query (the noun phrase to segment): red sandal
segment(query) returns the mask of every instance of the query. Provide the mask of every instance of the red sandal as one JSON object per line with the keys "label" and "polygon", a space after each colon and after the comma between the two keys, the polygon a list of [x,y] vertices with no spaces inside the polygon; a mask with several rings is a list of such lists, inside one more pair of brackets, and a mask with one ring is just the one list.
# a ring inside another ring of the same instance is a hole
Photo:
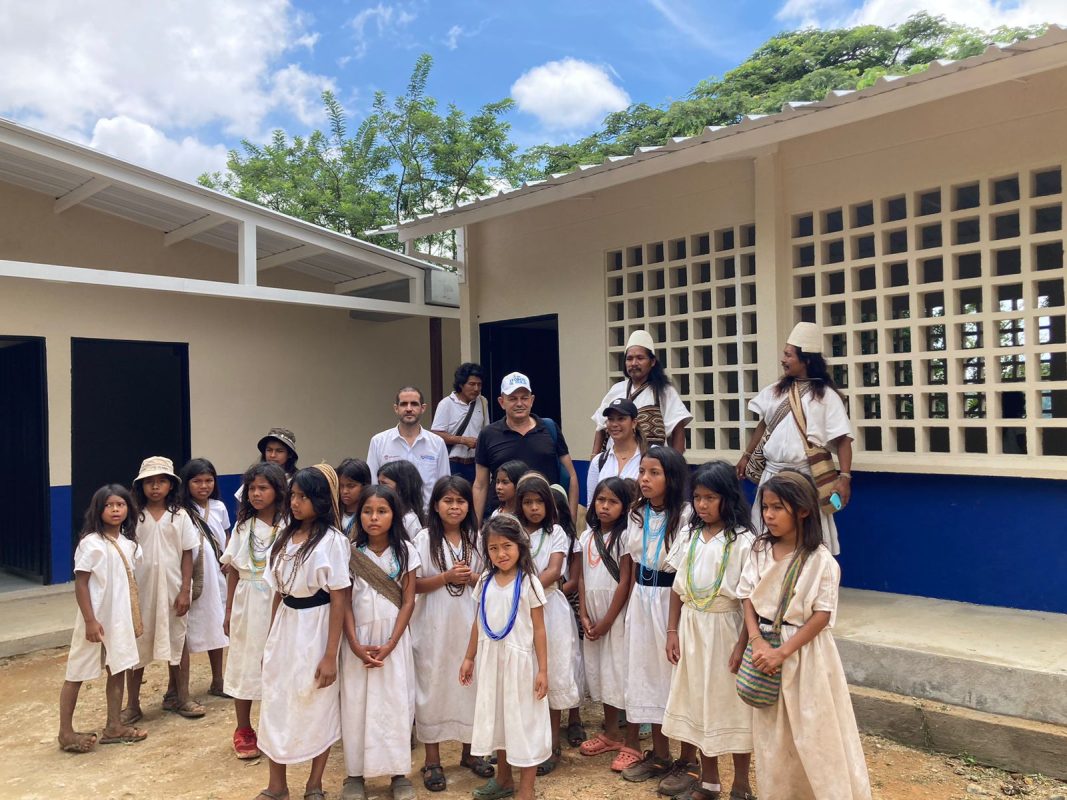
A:
{"label": "red sandal", "polygon": [[260,757],[261,753],[258,747],[258,740],[256,732],[251,728],[237,728],[233,735],[233,748],[238,758],[244,760],[254,759]]}

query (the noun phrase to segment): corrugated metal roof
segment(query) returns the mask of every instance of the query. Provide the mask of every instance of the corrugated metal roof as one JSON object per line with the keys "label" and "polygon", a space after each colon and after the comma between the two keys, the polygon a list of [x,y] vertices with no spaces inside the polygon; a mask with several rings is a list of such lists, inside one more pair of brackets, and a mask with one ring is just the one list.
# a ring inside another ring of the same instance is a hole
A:
{"label": "corrugated metal roof", "polygon": [[[499,214],[510,213],[506,205],[512,200],[538,192],[551,193],[552,189],[599,174],[615,170],[624,170],[651,159],[661,159],[673,152],[705,145],[812,114],[817,114],[890,92],[925,83],[947,75],[970,69],[1017,55],[1055,46],[1067,44],[1067,29],[1057,25],[1050,25],[1048,31],[1041,36],[1011,44],[991,44],[982,54],[958,61],[942,60],[934,61],[922,72],[910,75],[881,77],[872,86],[861,90],[832,90],[820,101],[792,101],[784,104],[781,113],[745,115],[738,123],[725,126],[708,126],[700,134],[674,138],[665,144],[637,147],[631,155],[609,156],[600,164],[583,165],[572,171],[552,174],[550,178],[525,182],[520,186],[469,199],[449,208],[435,211],[383,230],[399,230],[431,220],[457,216],[492,205],[500,205]],[[665,163],[664,170],[672,169]],[[1067,51],[1063,60],[1067,64]]]}

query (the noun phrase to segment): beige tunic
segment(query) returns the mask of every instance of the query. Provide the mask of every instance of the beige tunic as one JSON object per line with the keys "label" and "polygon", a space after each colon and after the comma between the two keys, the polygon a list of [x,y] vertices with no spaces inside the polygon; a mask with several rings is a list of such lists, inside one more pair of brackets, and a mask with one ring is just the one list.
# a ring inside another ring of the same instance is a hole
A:
{"label": "beige tunic", "polygon": [[183,509],[174,512],[166,511],[157,522],[148,510],[143,511],[135,533],[144,555],[135,570],[139,593],[144,632],[138,640],[140,659],[138,667],[143,668],[154,660],[166,660],[171,664],[179,664],[186,637],[188,620],[187,615],[177,616],[175,602],[181,587],[181,566],[183,551],[190,550],[195,560],[199,542],[199,531]]}
{"label": "beige tunic", "polygon": [[[786,612],[781,634],[784,643],[817,611],[830,612],[830,623],[815,638],[783,662],[781,690],[777,705],[753,712],[753,737],[757,779],[763,800],[871,800],[870,782],[842,665],[831,631],[836,615],[840,569],[827,548],[822,545],[807,558]],[[758,616],[774,619],[789,558],[775,561],[770,547],[755,548],[742,576],[738,596],[750,599]]]}

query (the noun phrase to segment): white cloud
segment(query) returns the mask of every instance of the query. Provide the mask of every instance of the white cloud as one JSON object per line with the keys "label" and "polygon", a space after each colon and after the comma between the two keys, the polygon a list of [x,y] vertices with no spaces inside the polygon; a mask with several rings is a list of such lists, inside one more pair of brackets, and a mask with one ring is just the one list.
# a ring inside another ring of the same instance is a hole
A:
{"label": "white cloud", "polygon": [[910,16],[921,11],[937,16],[943,16],[951,22],[987,30],[1002,26],[1028,26],[1041,23],[1067,23],[1067,7],[1062,0],[931,0],[865,0],[858,8],[852,9],[842,0],[788,0],[776,14],[778,20],[801,26],[832,27],[872,24],[889,26],[901,23]]}
{"label": "white cloud", "polygon": [[553,61],[533,68],[521,75],[513,84],[510,92],[520,110],[534,115],[547,128],[557,130],[574,130],[598,123],[606,114],[627,107],[631,101],[627,93],[613,82],[606,69],[600,66],[571,58]]}
{"label": "white cloud", "polygon": [[412,11],[402,6],[394,6],[381,2],[375,6],[363,9],[348,23],[354,32],[356,41],[355,54],[356,58],[363,58],[368,50],[372,33],[379,38],[397,35],[400,31],[410,25],[418,16]]}
{"label": "white cloud", "polygon": [[99,120],[127,117],[164,132],[214,126],[233,136],[257,136],[271,115],[293,115],[304,121],[328,80],[293,65],[278,65],[288,51],[313,47],[318,35],[307,31],[305,19],[291,7],[290,0],[187,0],[174,7],[132,0],[112,0],[104,4],[69,3],[62,0],[37,0],[31,3],[5,3],[5,22],[0,28],[0,50],[4,55],[4,68],[0,72],[0,113],[85,141]]}
{"label": "white cloud", "polygon": [[686,36],[697,45],[707,50],[716,50],[716,44],[707,32],[707,24],[696,18],[695,12],[682,2],[663,0],[648,0],[651,6],[663,16],[671,26]]}
{"label": "white cloud", "polygon": [[445,45],[450,50],[455,50],[458,46],[459,40],[464,33],[463,27],[459,25],[453,25],[448,31],[445,38]]}
{"label": "white cloud", "polygon": [[161,131],[146,123],[124,116],[101,119],[95,124],[89,144],[93,148],[151,169],[181,179],[193,181],[204,172],[220,170],[225,167],[227,152],[225,147],[220,144],[206,144],[191,136],[184,137],[180,141],[169,138]]}
{"label": "white cloud", "polygon": [[272,105],[286,108],[304,125],[310,127],[318,124],[325,118],[321,97],[324,90],[336,91],[336,86],[332,80],[319,75],[309,74],[296,65],[291,64],[274,73],[270,95]]}

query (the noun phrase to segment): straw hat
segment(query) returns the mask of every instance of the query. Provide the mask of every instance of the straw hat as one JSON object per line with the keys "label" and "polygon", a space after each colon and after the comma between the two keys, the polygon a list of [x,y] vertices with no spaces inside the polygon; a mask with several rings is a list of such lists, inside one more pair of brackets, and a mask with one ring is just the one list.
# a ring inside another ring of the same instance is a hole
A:
{"label": "straw hat", "polygon": [[176,484],[180,484],[181,480],[175,473],[173,463],[169,458],[158,456],[152,456],[143,460],[138,474],[134,481],[134,483],[156,475],[164,475],[173,480]]}
{"label": "straw hat", "polygon": [[272,439],[279,441],[284,445],[292,452],[295,459],[298,459],[298,454],[295,447],[295,434],[287,429],[279,427],[275,427],[270,429],[268,433],[259,440],[257,448],[262,454],[268,441]]}
{"label": "straw hat", "polygon": [[651,336],[646,330],[635,330],[629,337],[626,346],[627,351],[634,346],[640,346],[655,355],[655,346]]}
{"label": "straw hat", "polygon": [[787,338],[786,342],[806,353],[821,353],[823,349],[823,338],[821,328],[813,323],[807,322],[798,322]]}
{"label": "straw hat", "polygon": [[322,473],[326,479],[330,487],[331,497],[334,516],[333,522],[331,523],[333,527],[339,527],[341,519],[339,500],[339,480],[336,472],[332,466],[326,463],[319,463],[311,467]]}

